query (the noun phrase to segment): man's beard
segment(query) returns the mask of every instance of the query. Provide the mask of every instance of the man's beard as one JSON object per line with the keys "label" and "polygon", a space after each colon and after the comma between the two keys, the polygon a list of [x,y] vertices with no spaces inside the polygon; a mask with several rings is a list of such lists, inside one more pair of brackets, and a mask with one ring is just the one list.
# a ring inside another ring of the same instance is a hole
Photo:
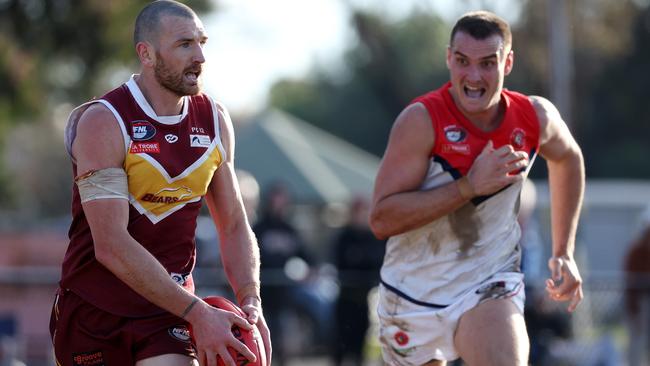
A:
{"label": "man's beard", "polygon": [[154,75],[157,81],[165,88],[179,96],[196,95],[201,92],[200,80],[197,75],[197,85],[188,85],[184,83],[184,75],[188,72],[201,72],[201,66],[185,69],[179,73],[173,71],[167,67],[162,57],[158,54],[156,59],[156,63],[154,69]]}

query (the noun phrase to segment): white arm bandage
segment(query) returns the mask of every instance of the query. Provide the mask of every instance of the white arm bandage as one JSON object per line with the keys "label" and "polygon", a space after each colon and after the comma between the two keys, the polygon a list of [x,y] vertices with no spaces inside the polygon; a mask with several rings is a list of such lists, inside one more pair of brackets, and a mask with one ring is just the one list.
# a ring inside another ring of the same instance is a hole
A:
{"label": "white arm bandage", "polygon": [[127,173],[121,168],[107,168],[98,170],[92,170],[75,178],[75,183],[77,184],[82,203],[99,199],[110,199],[115,198],[129,200]]}

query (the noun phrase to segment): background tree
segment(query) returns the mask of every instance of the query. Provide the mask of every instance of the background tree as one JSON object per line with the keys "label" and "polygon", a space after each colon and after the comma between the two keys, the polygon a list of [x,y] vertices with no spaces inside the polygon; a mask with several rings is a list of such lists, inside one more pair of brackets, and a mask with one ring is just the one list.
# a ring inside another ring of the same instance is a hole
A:
{"label": "background tree", "polygon": [[[440,85],[449,78],[444,59],[451,25],[433,13],[414,12],[403,20],[392,22],[380,14],[357,11],[353,17],[354,28],[359,42],[348,50],[345,57],[346,77],[332,76],[326,72],[315,70],[313,78],[301,80],[281,80],[271,90],[270,103],[381,156],[393,121],[402,108],[413,98]],[[573,49],[573,118],[569,123],[586,156],[587,174],[591,177],[627,177],[650,178],[650,168],[642,162],[650,153],[648,121],[650,114],[648,103],[644,103],[642,87],[650,76],[645,70],[650,53],[647,48],[650,24],[648,5],[641,1],[567,0]],[[528,0],[523,6],[520,18],[512,24],[514,37],[515,65],[513,72],[506,80],[506,88],[549,97],[550,81],[548,1]],[[534,178],[545,175],[545,164],[536,164],[532,174]]]}
{"label": "background tree", "polygon": [[[586,154],[595,158],[587,161],[587,168],[591,175],[596,177],[625,176],[633,178],[650,178],[650,165],[647,160],[650,155],[650,105],[646,88],[650,85],[650,75],[648,68],[650,61],[650,7],[646,8],[622,18],[618,22],[625,21],[632,25],[632,35],[624,48],[617,53],[610,61],[600,66],[603,70],[602,78],[598,81],[592,80],[584,90],[588,92],[588,99],[584,101],[584,110],[589,122],[594,122],[580,131],[587,145]],[[581,63],[587,65],[596,63],[587,54]]]}
{"label": "background tree", "polygon": [[352,19],[359,42],[344,54],[346,70],[343,74],[334,76],[322,70],[315,70],[313,78],[302,80],[281,80],[272,87],[269,100],[271,105],[289,112],[339,136],[377,155],[382,154],[393,121],[405,105],[414,97],[428,90],[430,86],[445,82],[447,75],[444,58],[449,29],[447,24],[437,15],[424,13],[414,13],[397,23],[387,23],[380,14],[356,12]]}
{"label": "background tree", "polygon": [[[31,214],[60,214],[68,211],[69,184],[61,188],[60,183],[69,181],[70,171],[59,169],[68,162],[53,164],[62,152],[60,125],[65,116],[60,107],[66,104],[76,105],[102,93],[120,82],[136,69],[137,62],[132,37],[135,17],[148,0],[93,0],[83,1],[61,0],[5,0],[0,3],[0,112],[0,207],[7,208],[32,205]],[[184,1],[198,12],[211,9],[211,0]],[[20,151],[25,154],[17,158],[15,151]],[[34,184],[25,185],[23,178]],[[38,202],[35,206],[27,202]],[[16,129],[21,123],[26,125]],[[5,136],[12,136],[12,141]]]}

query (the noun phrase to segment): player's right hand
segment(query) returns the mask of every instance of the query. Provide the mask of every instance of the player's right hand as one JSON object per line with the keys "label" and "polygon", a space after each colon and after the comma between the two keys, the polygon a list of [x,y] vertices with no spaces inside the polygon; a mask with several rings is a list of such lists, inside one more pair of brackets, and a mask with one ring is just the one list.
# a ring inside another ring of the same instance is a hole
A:
{"label": "player's right hand", "polygon": [[546,280],[546,290],[550,297],[555,301],[569,301],[568,311],[573,312],[583,299],[582,280],[575,260],[570,256],[563,256],[559,257],[550,257],[548,264],[552,277]]}
{"label": "player's right hand", "polygon": [[266,362],[267,366],[271,366],[272,354],[272,346],[270,332],[262,311],[260,298],[249,296],[242,301],[241,308],[247,315],[248,322],[257,326],[263,341],[266,355]]}
{"label": "player's right hand", "polygon": [[527,153],[522,151],[517,151],[510,145],[505,145],[497,149],[494,148],[492,141],[488,141],[485,147],[475,160],[467,175],[469,183],[472,187],[475,194],[480,196],[492,194],[513,183],[523,180],[525,172],[523,168],[527,167],[529,162]]}
{"label": "player's right hand", "polygon": [[235,338],[232,332],[232,327],[237,326],[243,329],[252,330],[253,326],[245,319],[234,313],[213,307],[203,301],[200,301],[186,319],[191,323],[193,336],[198,355],[199,362],[201,366],[217,366],[217,357],[221,358],[226,366],[237,366],[228,350],[229,346],[252,362],[257,359],[251,350],[247,348],[244,344]]}

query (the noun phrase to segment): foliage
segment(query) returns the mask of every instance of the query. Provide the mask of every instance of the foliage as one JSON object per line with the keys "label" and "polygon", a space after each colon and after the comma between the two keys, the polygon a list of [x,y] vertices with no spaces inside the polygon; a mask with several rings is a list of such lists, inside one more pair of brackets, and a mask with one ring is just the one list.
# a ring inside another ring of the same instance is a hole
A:
{"label": "foliage", "polygon": [[[135,17],[142,7],[150,1],[142,0],[89,0],[83,1],[61,0],[0,0],[0,98],[0,190],[0,206],[5,208],[12,204],[16,205],[29,192],[23,192],[23,187],[10,186],[16,179],[9,179],[8,165],[12,165],[5,159],[8,142],[4,139],[20,122],[34,122],[33,133],[41,133],[50,130],[53,110],[62,103],[78,104],[100,94],[114,84],[113,75],[117,71],[130,69],[135,70],[136,60],[132,38]],[[198,12],[210,10],[211,0],[194,0],[185,2]],[[35,138],[27,138],[25,143],[34,143],[34,151],[27,151],[34,158],[39,155]],[[46,160],[35,169],[45,169]],[[58,169],[59,174],[70,174],[67,170]],[[43,179],[62,180],[55,177],[39,177]],[[61,135],[48,136],[50,142]],[[58,209],[64,212],[68,208],[64,206]]]}
{"label": "foliage", "polygon": [[600,82],[594,83],[585,108],[593,112],[588,115],[593,124],[584,130],[584,138],[587,143],[585,155],[597,157],[587,163],[587,167],[593,176],[626,176],[636,178],[650,178],[650,166],[647,159],[650,155],[650,103],[647,103],[647,88],[650,83],[650,75],[647,70],[650,63],[650,6],[632,17],[633,35],[630,46],[622,56],[607,64]]}
{"label": "foliage", "polygon": [[[442,84],[449,77],[443,60],[451,26],[434,14],[414,13],[401,21],[392,24],[379,14],[356,12],[354,23],[359,43],[351,47],[346,54],[347,76],[343,81],[317,70],[313,78],[301,80],[282,80],[272,88],[270,100],[272,104],[352,142],[378,155],[382,155],[390,128],[396,116],[411,99]],[[650,16],[647,5],[641,6],[639,1],[567,0],[571,42],[573,46],[573,118],[567,121],[585,154],[588,175],[596,177],[650,177],[650,171],[642,161],[650,155],[649,130],[645,124],[650,118],[648,103],[643,103],[643,86],[648,84],[649,73],[645,72],[650,56],[648,49]],[[550,68],[548,38],[550,24],[547,9],[549,2],[541,0],[529,0],[524,5],[520,19],[513,24],[515,63],[514,71],[506,80],[506,87],[528,94],[550,96]],[[544,164],[537,164],[532,176],[544,175]]]}
{"label": "foliage", "polygon": [[414,97],[427,91],[429,87],[445,81],[444,57],[449,29],[441,18],[428,14],[413,14],[408,18],[394,24],[385,23],[380,15],[360,12],[352,18],[360,42],[345,53],[346,77],[332,77],[322,71],[315,70],[313,78],[302,80],[282,80],[273,86],[270,96],[270,103],[350,141],[361,147],[378,155],[382,153],[393,121],[404,106]]}
{"label": "foliage", "polygon": [[[134,20],[137,13],[148,1],[104,0],[77,1],[65,0],[5,0],[0,2],[0,83],[4,86],[0,91],[0,115],[5,123],[13,123],[19,119],[33,118],[47,111],[51,104],[43,102],[81,101],[104,89],[101,76],[105,70],[110,69],[116,65],[129,66],[135,63],[132,37]],[[199,0],[190,3],[196,10],[206,10],[209,4],[209,0]]]}

